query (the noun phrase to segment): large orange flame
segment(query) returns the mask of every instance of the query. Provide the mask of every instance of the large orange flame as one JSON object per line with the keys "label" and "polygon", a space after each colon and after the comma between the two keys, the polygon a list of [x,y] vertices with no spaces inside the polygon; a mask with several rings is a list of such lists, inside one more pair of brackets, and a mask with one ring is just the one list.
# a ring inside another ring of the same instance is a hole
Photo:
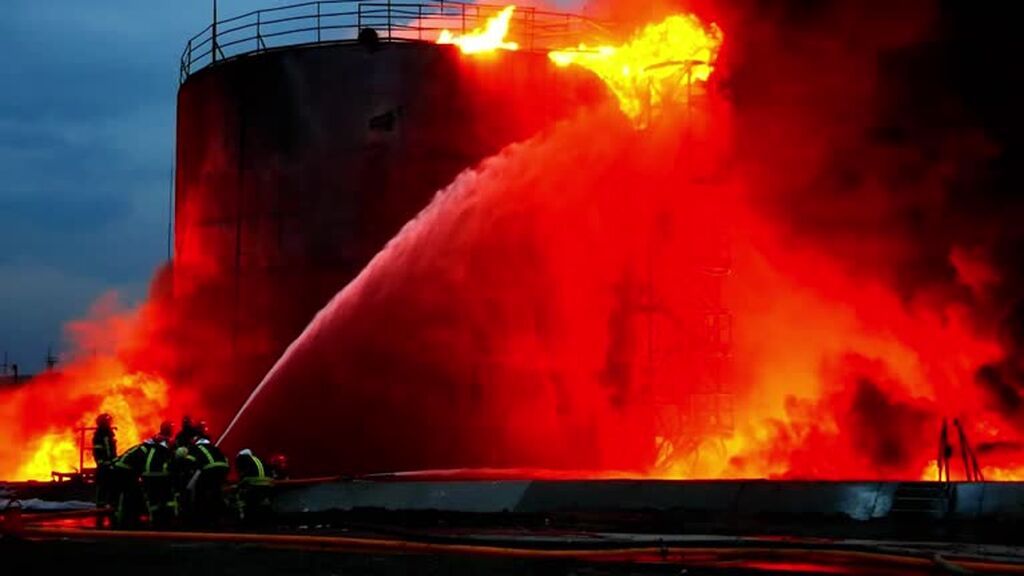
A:
{"label": "large orange flame", "polygon": [[[650,122],[665,109],[687,105],[713,72],[724,34],[691,15],[677,15],[646,28],[622,46],[578,47],[549,54],[556,66],[581,66],[602,78],[633,125],[654,129],[638,134],[612,110],[597,110],[491,158],[439,196],[446,203],[413,221],[407,233],[429,238],[392,251],[345,290],[361,305],[336,306],[344,347],[315,331],[308,355],[320,348],[332,362],[295,363],[276,390],[323,379],[326,366],[336,366],[343,401],[330,405],[321,394],[263,397],[270,424],[279,420],[279,398],[296,398],[325,410],[330,421],[377,426],[367,439],[383,443],[418,426],[392,415],[424,416],[421,430],[438,431],[436,412],[452,409],[448,395],[423,393],[413,411],[403,397],[465,376],[465,389],[478,389],[481,350],[488,351],[487,394],[474,401],[467,431],[486,419],[506,423],[510,463],[524,456],[550,462],[590,447],[605,469],[593,477],[615,476],[621,462],[631,475],[677,478],[775,477],[809,479],[934,478],[938,430],[942,419],[960,417],[976,446],[987,446],[982,465],[988,480],[1024,479],[1024,436],[976,385],[978,367],[994,364],[1005,354],[997,338],[976,324],[959,302],[925,294],[910,298],[795,236],[771,217],[746,205],[750,191],[781,175],[819,161],[791,130],[804,116],[767,118],[782,127],[784,155],[774,156],[771,138],[749,148],[744,166],[723,181],[707,176],[728,160],[727,117],[713,102],[695,112],[709,117],[698,146],[678,142],[680,122]],[[79,324],[79,349],[89,354],[100,337],[117,341],[107,352],[71,363],[63,373],[44,375],[26,389],[0,393],[0,478],[44,478],[78,464],[78,445],[72,430],[103,410],[114,415],[122,449],[151,433],[172,402],[181,402],[179,388],[171,399],[161,373],[180,386],[176,373],[151,368],[164,351],[146,335],[124,333],[131,321],[116,317]],[[735,424],[723,424],[692,409],[699,403],[717,411],[717,401],[694,376],[686,358],[656,365],[649,351],[676,338],[675,318],[688,318],[697,292],[683,269],[720,229],[724,211],[739,234],[730,259],[738,272],[723,288],[723,298],[738,321],[728,327],[730,354],[737,359],[722,378],[730,395],[721,412]],[[509,6],[483,27],[459,38],[446,29],[438,41],[471,54],[517,49],[507,38],[515,6]],[[444,429],[435,445],[413,434],[402,456],[421,463],[427,449],[472,453],[501,435],[455,435]],[[950,256],[966,287],[980,292],[998,276],[965,252]],[[659,282],[635,279],[645,265],[633,262],[641,252],[659,271]],[[461,197],[470,199],[480,220],[466,226],[467,211],[445,209]],[[551,441],[566,430],[583,430],[578,447]],[[380,350],[411,359],[382,372]],[[451,338],[437,338],[435,317],[453,318]],[[151,362],[126,361],[119,351],[135,344]],[[306,444],[319,462],[322,449],[348,449],[352,443]],[[254,418],[252,426],[277,441],[283,431]],[[182,236],[179,244],[204,257],[204,243]],[[653,310],[673,321],[637,327]],[[387,329],[398,321],[407,326],[406,337],[396,340]],[[521,323],[522,311],[535,302],[545,302]],[[645,203],[617,192],[641,189]],[[392,390],[393,406],[381,401],[381,390]],[[318,432],[297,425],[284,434]],[[442,290],[421,289],[440,278]],[[362,418],[339,418],[343,408]],[[382,384],[361,389],[349,382]],[[366,467],[367,461],[334,459]],[[449,275],[452,262],[466,265]],[[817,115],[805,120],[817,130]],[[220,272],[210,259],[210,276]]]}
{"label": "large orange flame", "polygon": [[[53,471],[70,472],[79,469],[81,435],[80,428],[93,426],[95,417],[104,412],[113,416],[120,451],[155,432],[171,402],[170,386],[164,379],[130,364],[123,356],[124,349],[140,338],[138,312],[120,310],[113,294],[100,299],[87,318],[69,323],[67,328],[73,347],[68,362],[58,371],[41,374],[25,385],[0,394],[0,432],[6,440],[0,448],[0,478],[11,480],[49,480]],[[85,459],[81,464],[86,468],[92,467],[90,430],[84,434]]]}
{"label": "large orange flame", "polygon": [[519,44],[506,40],[510,27],[511,19],[516,9],[513,4],[505,8],[497,15],[488,20],[485,27],[476,29],[466,34],[459,36],[447,29],[442,31],[437,41],[438,44],[457,45],[464,54],[472,54],[489,53],[498,50],[506,50],[513,51],[518,50]]}
{"label": "large orange flame", "polygon": [[723,33],[716,24],[706,26],[693,14],[671,16],[659,23],[647,26],[630,41],[622,46],[589,47],[583,43],[576,48],[551,52],[548,57],[560,67],[576,65],[589,69],[602,79],[619,100],[622,111],[639,126],[643,127],[664,105],[684,102],[693,83],[707,81],[711,74],[723,39]]}
{"label": "large orange flame", "polygon": [[[79,466],[79,439],[76,428],[92,425],[91,418],[100,413],[108,413],[113,417],[117,432],[118,443],[122,450],[141,441],[160,420],[161,414],[168,402],[168,384],[160,378],[142,373],[127,373],[122,365],[114,359],[105,358],[91,361],[85,366],[76,368],[73,375],[60,375],[58,385],[66,390],[64,399],[75,399],[82,394],[90,397],[96,408],[81,414],[73,426],[61,427],[59,422],[54,422],[55,427],[29,443],[27,459],[20,464],[12,477],[22,480],[38,480],[49,479],[53,471],[69,471]],[[85,467],[93,465],[91,455],[91,432],[85,434]]]}

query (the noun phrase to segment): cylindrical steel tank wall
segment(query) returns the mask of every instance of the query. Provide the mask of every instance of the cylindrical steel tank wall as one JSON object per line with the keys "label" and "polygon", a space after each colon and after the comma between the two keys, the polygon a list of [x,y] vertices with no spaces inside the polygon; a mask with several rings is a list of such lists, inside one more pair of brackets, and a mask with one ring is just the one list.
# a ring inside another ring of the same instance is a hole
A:
{"label": "cylindrical steel tank wall", "polygon": [[214,65],[189,77],[179,92],[174,278],[174,297],[178,312],[175,339],[180,383],[200,389],[215,427],[222,425],[319,309],[363,267],[403,225],[460,172],[511,143],[526,138],[566,116],[581,103],[602,97],[603,88],[588,74],[556,70],[542,54],[500,53],[481,58],[464,57],[453,47],[419,43],[366,46],[355,44],[296,48],[247,56]]}

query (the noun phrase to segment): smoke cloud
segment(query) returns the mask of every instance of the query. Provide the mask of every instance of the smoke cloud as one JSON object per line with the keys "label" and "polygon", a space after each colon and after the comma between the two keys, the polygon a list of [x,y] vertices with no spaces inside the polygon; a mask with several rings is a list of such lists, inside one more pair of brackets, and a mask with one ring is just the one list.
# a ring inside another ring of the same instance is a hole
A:
{"label": "smoke cloud", "polygon": [[[727,41],[714,91],[731,112],[703,110],[713,126],[704,141],[684,138],[694,119],[665,120],[642,154],[630,154],[635,137],[599,118],[587,115],[486,162],[457,181],[328,307],[276,368],[239,420],[235,433],[257,443],[268,439],[252,429],[271,417],[262,411],[287,399],[286,383],[321,378],[318,394],[339,394],[363,430],[392,425],[397,443],[370,445],[357,457],[342,449],[338,460],[370,464],[529,465],[635,469],[669,475],[916,478],[930,473],[942,417],[960,417],[980,446],[1002,445],[991,472],[1013,475],[1020,457],[1011,451],[1021,397],[1006,325],[1014,303],[1005,287],[1018,273],[1005,259],[1006,245],[1016,241],[1004,210],[1006,141],[977,118],[974,99],[997,92],[1006,75],[987,78],[960,70],[968,41],[983,32],[957,6],[908,0],[879,10],[861,3],[693,3],[689,7],[726,30]],[[667,354],[657,367],[674,385],[666,395],[644,369],[644,353],[673,340],[692,352],[697,342],[662,326],[644,333],[635,308],[653,284],[675,293],[657,302],[669,318],[684,318],[704,294],[692,289],[696,276],[665,271],[700,268],[701,256],[723,231],[731,240],[733,260],[723,299],[734,319],[726,404],[707,411],[735,419],[730,433],[678,406],[718,402],[697,381],[701,357]],[[609,3],[593,8],[628,21],[680,9],[678,4]],[[377,341],[378,326],[399,327],[413,354],[388,338]],[[479,363],[494,358],[518,358],[519,367],[489,364],[484,384]],[[477,399],[468,412],[453,412],[449,400]],[[472,417],[494,426],[485,441],[477,433]],[[984,59],[995,52],[983,42],[966,51]],[[435,392],[448,399],[437,406],[422,399]],[[661,278],[644,278],[648,264]],[[499,449],[485,457],[481,444]]]}
{"label": "smoke cloud", "polygon": [[[589,4],[587,13],[639,25],[684,8],[720,25],[726,38],[719,66],[701,100],[637,133],[609,100],[506,150],[461,175],[325,308],[265,379],[224,439],[228,445],[289,452],[298,470],[310,473],[469,466],[550,468],[679,477],[918,478],[931,476],[942,419],[960,418],[990,479],[1024,477],[1024,321],[1020,179],[1020,93],[1007,62],[1022,50],[1005,9],[915,0],[886,3],[735,0],[645,3],[608,1]],[[159,358],[153,370],[179,387],[195,375],[181,374],[178,351],[195,305],[153,323],[179,327],[142,340],[135,358]],[[215,386],[201,395],[215,410],[228,411]],[[189,344],[204,349],[200,333]]]}

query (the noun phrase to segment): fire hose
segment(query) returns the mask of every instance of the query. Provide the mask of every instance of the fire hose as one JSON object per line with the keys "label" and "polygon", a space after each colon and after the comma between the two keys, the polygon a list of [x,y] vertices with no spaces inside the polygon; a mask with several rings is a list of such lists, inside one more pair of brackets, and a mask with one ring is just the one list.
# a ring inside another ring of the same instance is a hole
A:
{"label": "fire hose", "polygon": [[[484,545],[480,544],[424,542],[414,540],[362,537],[278,534],[130,531],[107,531],[57,527],[41,527],[33,525],[38,515],[33,515],[32,520],[18,530],[17,537],[29,540],[71,539],[89,541],[116,541],[225,544],[230,545],[255,545],[273,548],[328,552],[428,555],[453,555],[532,559],[555,559],[600,562],[635,562],[668,563],[692,566],[720,566],[725,563],[748,562],[777,563],[789,562],[812,563],[824,566],[841,564],[862,566],[877,565],[912,570],[941,570],[952,573],[1024,574],[1024,565],[980,558],[945,556],[935,553],[911,553],[801,542],[790,546],[766,546],[755,539],[745,546],[613,546],[605,548],[585,548],[541,549],[526,547]],[[103,512],[98,510],[77,511],[77,518]]]}
{"label": "fire hose", "polygon": [[108,515],[114,511],[110,508],[93,508],[55,512],[42,512],[22,514],[21,519],[22,523],[26,525],[32,525],[44,522],[93,518],[97,516]]}
{"label": "fire hose", "polygon": [[795,540],[789,543],[766,546],[762,538],[738,538],[734,545],[718,546],[696,543],[689,546],[624,546],[613,543],[606,547],[565,548],[555,549],[469,543],[464,540],[422,541],[412,536],[406,538],[279,534],[136,531],[114,531],[39,525],[56,521],[90,518],[110,513],[110,508],[24,514],[20,502],[12,499],[3,510],[0,519],[0,536],[39,541],[60,539],[184,543],[217,543],[229,545],[254,545],[275,548],[344,553],[459,555],[529,559],[557,559],[599,562],[629,562],[676,563],[691,566],[717,566],[732,562],[799,562],[804,563],[862,565],[868,563],[908,569],[938,569],[950,573],[1024,574],[1024,563],[1014,563],[981,557],[958,557],[925,551],[897,550],[869,546]]}

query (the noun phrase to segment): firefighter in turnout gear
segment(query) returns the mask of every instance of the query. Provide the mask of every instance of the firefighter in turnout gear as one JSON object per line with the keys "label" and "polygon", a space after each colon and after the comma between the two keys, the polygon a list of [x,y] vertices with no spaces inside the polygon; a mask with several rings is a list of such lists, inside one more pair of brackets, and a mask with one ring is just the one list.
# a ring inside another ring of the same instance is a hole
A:
{"label": "firefighter in turnout gear", "polygon": [[146,465],[146,461],[153,444],[152,440],[148,440],[143,443],[130,448],[121,455],[114,459],[112,467],[112,480],[113,488],[112,495],[116,500],[113,526],[120,528],[131,528],[137,526],[144,499],[139,481]]}
{"label": "firefighter in turnout gear", "polygon": [[289,475],[287,457],[282,454],[274,454],[269,461],[269,471],[271,477],[276,481],[289,480]]}
{"label": "firefighter in turnout gear", "polygon": [[167,446],[169,448],[173,446],[174,436],[174,426],[172,422],[168,421],[161,422],[161,425],[158,434],[154,437],[154,441],[163,441]]}
{"label": "firefighter in turnout gear", "polygon": [[177,498],[179,518],[183,524],[190,524],[193,516],[191,493],[189,485],[197,471],[196,460],[191,454],[190,446],[176,446],[171,467],[171,477],[175,493]]}
{"label": "firefighter in turnout gear", "polygon": [[236,495],[236,511],[240,522],[244,525],[254,526],[265,525],[270,517],[271,507],[271,496],[273,481],[263,461],[255,455],[248,449],[243,449],[237,455],[235,461],[235,468],[239,479]]}
{"label": "firefighter in turnout gear", "polygon": [[[114,484],[113,473],[113,463],[117,455],[115,432],[112,425],[113,419],[109,414],[103,413],[96,418],[96,429],[93,435],[93,445],[92,452],[96,468],[95,472],[96,494],[96,508],[114,508],[116,504],[113,494]],[[97,516],[96,527],[101,527],[103,523],[103,516]]]}
{"label": "firefighter in turnout gear", "polygon": [[177,517],[177,502],[170,470],[173,453],[168,445],[169,439],[162,433],[152,439],[143,466],[142,479],[150,521],[153,527],[164,528],[171,526]]}
{"label": "firefighter in turnout gear", "polygon": [[190,415],[185,415],[182,420],[181,427],[178,433],[175,437],[174,442],[174,447],[187,447],[193,444],[197,433],[196,428]]}
{"label": "firefighter in turnout gear", "polygon": [[201,435],[189,449],[189,455],[194,461],[195,472],[188,484],[188,490],[192,494],[191,505],[194,522],[202,527],[208,527],[214,524],[223,513],[225,505],[223,490],[230,468],[228,460],[217,446],[212,443],[205,435]]}

